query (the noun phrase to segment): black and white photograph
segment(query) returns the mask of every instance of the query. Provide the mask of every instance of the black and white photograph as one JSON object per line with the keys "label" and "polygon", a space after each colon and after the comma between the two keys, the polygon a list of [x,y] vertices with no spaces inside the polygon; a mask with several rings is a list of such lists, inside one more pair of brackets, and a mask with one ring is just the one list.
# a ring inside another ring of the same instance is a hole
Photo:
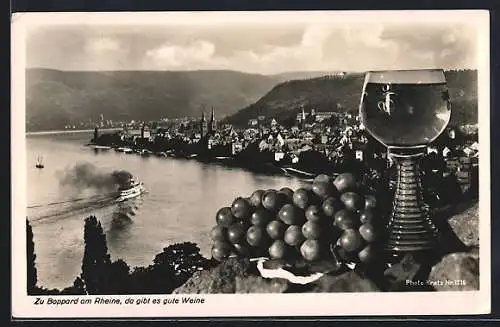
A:
{"label": "black and white photograph", "polygon": [[13,17],[13,98],[12,113],[13,217],[13,313],[24,317],[233,316],[425,314],[488,313],[490,309],[489,34],[488,12],[476,11],[358,12],[194,12],[164,13],[39,13]]}

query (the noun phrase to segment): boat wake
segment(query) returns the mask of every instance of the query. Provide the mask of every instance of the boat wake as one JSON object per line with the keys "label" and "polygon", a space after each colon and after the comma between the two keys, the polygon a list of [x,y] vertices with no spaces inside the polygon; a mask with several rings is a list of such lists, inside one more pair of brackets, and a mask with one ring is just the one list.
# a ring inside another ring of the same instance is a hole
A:
{"label": "boat wake", "polygon": [[116,196],[113,194],[106,194],[104,195],[100,195],[83,198],[78,198],[38,205],[27,206],[30,223],[39,223],[73,217],[76,215],[83,214],[114,205]]}
{"label": "boat wake", "polygon": [[143,202],[143,198],[139,196],[120,202],[116,202],[116,192],[107,194],[69,199],[64,201],[51,202],[46,204],[32,205],[27,207],[30,223],[36,224],[48,222],[53,222],[74,217],[80,215],[84,216],[89,214],[93,214],[96,210],[114,207],[112,214],[112,224],[116,223],[120,224],[124,223],[131,222],[132,217],[136,216],[139,209]]}

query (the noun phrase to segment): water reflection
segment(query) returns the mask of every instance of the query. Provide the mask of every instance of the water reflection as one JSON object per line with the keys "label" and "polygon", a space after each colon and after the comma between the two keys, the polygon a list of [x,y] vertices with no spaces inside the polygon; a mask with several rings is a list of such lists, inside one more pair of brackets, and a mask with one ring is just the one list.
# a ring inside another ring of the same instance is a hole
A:
{"label": "water reflection", "polygon": [[112,214],[110,223],[109,227],[106,231],[106,236],[109,247],[114,248],[118,248],[122,249],[127,246],[127,241],[130,237],[131,229],[134,223],[133,216],[135,216],[139,206],[136,202],[134,198],[130,200],[122,203],[117,204],[116,208]]}

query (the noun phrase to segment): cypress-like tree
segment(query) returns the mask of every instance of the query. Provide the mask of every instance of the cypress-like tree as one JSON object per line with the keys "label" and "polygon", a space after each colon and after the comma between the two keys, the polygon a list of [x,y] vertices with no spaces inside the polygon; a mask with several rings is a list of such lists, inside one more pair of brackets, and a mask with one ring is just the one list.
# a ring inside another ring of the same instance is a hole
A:
{"label": "cypress-like tree", "polygon": [[81,279],[83,280],[87,294],[106,294],[108,289],[109,283],[108,285],[111,262],[107,247],[106,238],[100,223],[95,216],[91,216],[85,219],[84,239],[85,245],[84,256],[82,262],[82,270]]}
{"label": "cypress-like tree", "polygon": [[28,295],[34,295],[36,291],[37,287],[36,288],[37,280],[37,271],[36,267],[35,262],[36,257],[34,249],[33,234],[31,226],[26,218],[26,247],[27,255],[26,253],[27,263],[27,289]]}

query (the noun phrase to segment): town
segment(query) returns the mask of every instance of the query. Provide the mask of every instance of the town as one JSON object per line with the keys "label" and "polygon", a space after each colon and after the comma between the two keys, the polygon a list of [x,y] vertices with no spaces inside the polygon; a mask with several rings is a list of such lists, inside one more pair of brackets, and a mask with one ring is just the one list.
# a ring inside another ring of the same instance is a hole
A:
{"label": "town", "polygon": [[[306,111],[303,107],[292,122],[279,122],[274,118],[262,116],[249,120],[247,128],[237,128],[222,121],[217,121],[215,111],[212,107],[209,118],[203,111],[199,118],[167,119],[150,122],[135,122],[123,123],[120,130],[109,133],[100,133],[100,124],[95,128],[94,136],[89,145],[96,151],[104,151],[114,148],[115,151],[140,155],[145,157],[152,156],[191,159],[206,163],[217,163],[225,166],[243,168],[258,173],[294,176],[308,180],[319,174],[325,173],[333,176],[338,172],[351,172],[364,179],[365,182],[387,180],[394,185],[397,172],[385,146],[378,142],[366,131],[358,116],[347,112],[319,112],[312,108]],[[477,123],[476,125],[449,126],[443,134],[428,147],[428,154],[422,164],[422,169],[427,180],[427,188],[431,191],[435,187],[448,188],[450,184],[443,181],[447,178],[453,178],[463,191],[473,189],[477,179],[477,172],[479,151]]]}

